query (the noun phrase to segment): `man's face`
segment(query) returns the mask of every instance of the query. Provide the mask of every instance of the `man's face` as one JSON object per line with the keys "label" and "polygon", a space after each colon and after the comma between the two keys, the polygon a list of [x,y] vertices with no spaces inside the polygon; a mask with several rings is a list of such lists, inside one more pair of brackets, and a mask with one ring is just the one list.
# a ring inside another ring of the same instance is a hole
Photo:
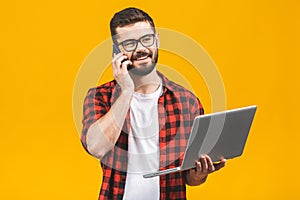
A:
{"label": "man's face", "polygon": [[[157,62],[158,56],[158,48],[159,40],[157,36],[154,32],[151,26],[148,22],[137,22],[137,23],[129,25],[122,27],[117,27],[116,31],[117,35],[116,39],[119,46],[118,46],[122,53],[126,55],[131,62],[133,63],[132,67],[127,69],[132,73],[138,75],[146,75],[153,71]],[[129,49],[137,42],[134,40],[138,40],[135,50],[134,48]],[[153,45],[152,41],[153,38]]]}

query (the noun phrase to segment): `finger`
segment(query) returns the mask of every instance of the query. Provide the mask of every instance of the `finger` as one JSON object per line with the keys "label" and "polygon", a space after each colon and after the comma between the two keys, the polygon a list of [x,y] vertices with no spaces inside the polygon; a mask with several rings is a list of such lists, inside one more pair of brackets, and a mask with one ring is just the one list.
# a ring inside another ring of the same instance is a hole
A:
{"label": "finger", "polygon": [[200,156],[200,160],[202,168],[202,172],[205,173],[207,173],[208,169],[208,166],[205,156]]}
{"label": "finger", "polygon": [[121,64],[124,60],[127,60],[127,56],[123,55],[122,55],[118,57],[117,56],[114,60],[113,58],[113,62],[119,64],[116,66],[120,66]]}
{"label": "finger", "polygon": [[118,54],[113,60],[112,64],[113,68],[113,72],[116,78],[117,77],[120,75],[121,71],[121,65],[123,60],[127,59],[127,56],[121,54],[121,55]]}
{"label": "finger", "polygon": [[128,71],[127,67],[129,66],[127,65],[132,65],[132,62],[128,60],[124,61],[121,65],[121,70],[123,73],[127,73]]}
{"label": "finger", "polygon": [[128,58],[126,57],[128,56],[126,56],[122,54],[116,54],[118,55],[114,57],[112,61],[112,64],[116,66],[114,67],[121,67],[121,65],[122,61],[123,61]]}
{"label": "finger", "polygon": [[115,54],[114,52],[114,56],[112,60],[112,66],[114,74],[117,74],[118,72],[118,67],[119,69],[117,61],[119,59],[122,54]]}
{"label": "finger", "polygon": [[215,168],[211,159],[208,155],[204,156],[206,157],[206,159],[208,166],[208,171],[211,172],[215,170]]}
{"label": "finger", "polygon": [[196,172],[197,172],[201,173],[202,169],[201,163],[200,162],[196,160],[195,162],[196,168]]}
{"label": "finger", "polygon": [[121,56],[125,56],[124,55],[123,53],[117,53],[119,54],[114,53],[113,61],[118,60]]}
{"label": "finger", "polygon": [[222,158],[220,162],[216,164],[214,164],[215,170],[218,170],[224,167],[226,163],[226,159]]}

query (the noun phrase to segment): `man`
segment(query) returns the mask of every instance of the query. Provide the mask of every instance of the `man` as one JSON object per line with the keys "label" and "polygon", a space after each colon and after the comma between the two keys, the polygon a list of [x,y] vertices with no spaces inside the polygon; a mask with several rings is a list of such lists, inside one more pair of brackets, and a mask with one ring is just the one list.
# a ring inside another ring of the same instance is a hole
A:
{"label": "man", "polygon": [[208,174],[222,168],[225,164],[225,159],[221,160],[219,164],[213,164],[209,156],[203,154],[195,164],[195,168],[187,171],[168,174],[153,178],[145,179],[142,175],[146,172],[161,169],[165,169],[180,166],[193,121],[196,116],[204,113],[201,103],[192,93],[171,81],[155,69],[158,58],[159,37],[155,29],[154,22],[148,14],[141,10],[134,8],[127,8],[115,14],[110,23],[110,28],[115,50],[113,54],[112,64],[114,80],[98,87],[90,89],[84,103],[83,129],[81,140],[86,150],[95,157],[100,159],[103,172],[103,179],[99,199],[186,199],[186,185],[199,185],[205,182]]}

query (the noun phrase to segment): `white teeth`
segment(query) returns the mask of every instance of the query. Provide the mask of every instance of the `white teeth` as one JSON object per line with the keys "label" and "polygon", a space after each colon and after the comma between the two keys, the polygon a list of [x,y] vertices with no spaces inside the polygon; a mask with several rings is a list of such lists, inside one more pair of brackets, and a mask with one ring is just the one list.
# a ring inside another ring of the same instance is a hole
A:
{"label": "white teeth", "polygon": [[142,57],[136,59],[138,60],[142,60],[147,58],[149,56],[146,56]]}

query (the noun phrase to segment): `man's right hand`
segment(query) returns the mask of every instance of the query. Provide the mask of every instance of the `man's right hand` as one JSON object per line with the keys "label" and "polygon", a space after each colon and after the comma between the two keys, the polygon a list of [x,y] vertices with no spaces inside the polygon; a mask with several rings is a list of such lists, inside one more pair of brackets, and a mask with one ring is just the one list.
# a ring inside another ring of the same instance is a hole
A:
{"label": "man's right hand", "polygon": [[134,83],[128,72],[128,68],[127,70],[128,65],[132,65],[132,63],[129,59],[128,61],[128,57],[122,53],[118,53],[120,54],[114,54],[114,57],[112,61],[113,75],[115,79],[120,86],[123,92],[133,92],[134,90]]}

